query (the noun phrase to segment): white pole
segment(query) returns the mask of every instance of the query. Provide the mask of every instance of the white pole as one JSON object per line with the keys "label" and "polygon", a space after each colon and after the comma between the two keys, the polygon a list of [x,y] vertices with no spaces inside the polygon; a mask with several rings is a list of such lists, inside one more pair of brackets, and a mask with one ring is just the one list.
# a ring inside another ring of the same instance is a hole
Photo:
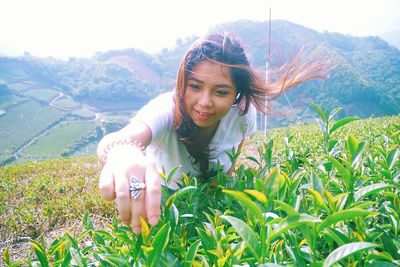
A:
{"label": "white pole", "polygon": [[[266,66],[265,81],[267,86],[269,83],[269,74],[270,76],[269,69],[269,63],[271,54],[270,49],[271,51],[271,8],[269,8],[269,23],[268,42],[268,52],[266,62]],[[264,115],[264,130],[266,140],[268,138],[267,125],[267,115]],[[265,99],[265,108],[267,108],[268,104],[267,97]]]}

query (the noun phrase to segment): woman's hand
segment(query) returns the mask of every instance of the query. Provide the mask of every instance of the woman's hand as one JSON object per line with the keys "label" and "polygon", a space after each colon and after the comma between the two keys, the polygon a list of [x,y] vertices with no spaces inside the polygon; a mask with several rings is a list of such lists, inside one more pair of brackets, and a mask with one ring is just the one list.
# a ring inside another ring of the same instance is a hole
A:
{"label": "woman's hand", "polygon": [[[140,217],[147,219],[150,224],[154,225],[158,222],[160,214],[161,196],[161,191],[160,178],[154,163],[147,158],[139,148],[131,145],[122,145],[113,148],[108,154],[100,176],[99,186],[102,196],[107,200],[111,200],[115,199],[120,219],[127,225],[131,224],[134,233],[141,233],[141,224]],[[140,183],[145,183],[145,189],[141,190],[139,195],[135,200],[131,195],[129,181],[133,177]]]}

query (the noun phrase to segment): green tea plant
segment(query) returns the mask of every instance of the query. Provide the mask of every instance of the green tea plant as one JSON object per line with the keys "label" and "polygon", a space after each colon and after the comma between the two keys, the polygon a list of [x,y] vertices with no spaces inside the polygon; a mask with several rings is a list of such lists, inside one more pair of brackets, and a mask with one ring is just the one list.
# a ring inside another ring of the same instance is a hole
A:
{"label": "green tea plant", "polygon": [[[329,112],[313,105],[320,117],[318,134],[306,135],[307,139],[298,136],[298,131],[289,128],[261,143],[252,155],[242,155],[233,150],[227,155],[235,165],[235,171],[231,176],[223,172],[221,166],[210,172],[206,179],[183,174],[178,190],[173,192],[163,187],[162,214],[159,224],[152,226],[142,219],[142,232],[135,235],[130,228],[114,218],[107,229],[96,229],[88,212],[83,214],[82,221],[85,231],[77,235],[67,232],[48,245],[41,238],[31,241],[32,253],[19,262],[11,262],[9,248],[3,251],[3,262],[7,267],[22,264],[31,266],[236,266],[400,266],[400,191],[399,184],[400,170],[399,155],[400,117],[376,119],[365,127],[355,118],[345,118],[335,121],[338,109]],[[162,176],[166,184],[170,183],[178,167]],[[365,131],[364,135],[358,131]]]}

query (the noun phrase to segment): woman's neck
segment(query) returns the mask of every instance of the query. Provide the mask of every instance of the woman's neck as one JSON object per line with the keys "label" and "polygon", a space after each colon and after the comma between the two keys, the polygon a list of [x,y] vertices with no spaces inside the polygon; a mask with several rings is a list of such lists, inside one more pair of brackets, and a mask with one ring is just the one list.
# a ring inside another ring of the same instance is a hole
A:
{"label": "woman's neck", "polygon": [[209,127],[204,128],[200,128],[200,126],[197,130],[197,138],[196,138],[198,141],[203,143],[204,142],[208,145],[211,141],[215,134],[218,128],[219,124],[219,122],[214,125]]}

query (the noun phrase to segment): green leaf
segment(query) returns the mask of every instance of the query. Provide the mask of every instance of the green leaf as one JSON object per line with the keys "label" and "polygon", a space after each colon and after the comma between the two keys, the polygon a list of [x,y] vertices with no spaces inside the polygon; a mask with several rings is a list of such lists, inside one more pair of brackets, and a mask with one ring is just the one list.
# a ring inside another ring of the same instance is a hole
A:
{"label": "green leaf", "polygon": [[216,248],[216,243],[215,239],[211,236],[207,234],[207,232],[202,229],[196,227],[196,231],[197,231],[200,237],[202,243],[202,247],[206,249],[207,250],[212,250]]}
{"label": "green leaf", "polygon": [[196,254],[198,249],[200,245],[200,240],[196,240],[198,241],[193,242],[190,247],[185,256],[185,262],[184,266],[191,267]]}
{"label": "green leaf", "polygon": [[346,244],[344,245],[339,247],[329,254],[325,261],[323,265],[323,267],[329,267],[333,265],[335,263],[357,252],[373,248],[380,246],[378,245],[373,243],[365,242],[355,242],[353,243]]}
{"label": "green leaf", "polygon": [[346,141],[345,142],[346,148],[352,158],[354,157],[352,156],[356,153],[359,143],[358,139],[353,135],[351,134],[349,134]]}
{"label": "green leaf", "polygon": [[268,200],[269,199],[273,199],[277,193],[279,189],[280,179],[279,181],[280,172],[279,168],[272,168],[269,174],[265,179],[264,182],[264,189]]}
{"label": "green leaf", "polygon": [[329,114],[328,119],[329,122],[331,122],[331,121],[337,114],[338,113],[343,109],[339,107],[336,107],[336,108],[332,110]]}
{"label": "green leaf", "polygon": [[353,121],[359,120],[359,118],[353,117],[348,117],[341,119],[335,123],[334,124],[331,128],[329,134],[330,134],[334,131],[348,123],[349,123]]}
{"label": "green leaf", "polygon": [[332,157],[328,155],[326,157],[332,164],[337,170],[341,176],[345,182],[347,186],[350,179],[350,174],[346,167],[342,165],[339,161]]}
{"label": "green leaf", "polygon": [[324,193],[324,187],[322,183],[322,181],[318,175],[312,170],[311,173],[312,181],[311,179],[312,188],[316,191],[321,195],[325,194]]}
{"label": "green leaf", "polygon": [[196,189],[198,188],[194,186],[187,186],[182,188],[181,188],[168,198],[166,202],[166,207],[169,207],[175,200],[177,198],[181,196],[185,193],[191,190]]}
{"label": "green leaf", "polygon": [[84,267],[87,266],[85,257],[82,256],[79,250],[79,249],[72,247],[71,246],[70,251],[71,257],[75,264],[73,265],[76,265],[80,267]]}
{"label": "green leaf", "polygon": [[123,266],[131,266],[131,264],[126,260],[122,257],[117,255],[100,255],[101,260],[105,261],[106,262],[112,266],[118,267]]}
{"label": "green leaf", "polygon": [[48,266],[48,261],[45,249],[37,242],[33,240],[31,240],[30,243],[34,250],[36,255],[38,258],[40,262],[42,267]]}
{"label": "green leaf", "polygon": [[242,205],[244,209],[248,209],[251,211],[252,215],[256,217],[262,226],[263,224],[264,226],[264,218],[262,214],[262,212],[258,205],[249,198],[245,193],[238,191],[224,189],[224,190],[221,191],[235,198]]}
{"label": "green leaf", "polygon": [[388,169],[391,170],[398,159],[400,154],[400,150],[398,148],[390,151],[386,159],[386,161],[388,165]]}
{"label": "green leaf", "polygon": [[311,103],[312,106],[317,113],[320,117],[322,121],[326,123],[328,120],[328,119],[324,111],[322,111],[322,110],[317,104],[313,103]]}
{"label": "green leaf", "polygon": [[322,197],[320,193],[315,190],[311,188],[307,188],[307,191],[311,194],[313,195],[315,201],[315,205],[316,204],[320,207],[325,208],[323,209],[328,210],[328,208]]}
{"label": "green leaf", "polygon": [[360,142],[358,145],[357,149],[353,155],[352,156],[352,160],[351,164],[353,168],[357,168],[358,166],[361,162],[361,155],[363,150],[365,146],[365,142]]}
{"label": "green leaf", "polygon": [[164,224],[159,230],[155,236],[151,246],[155,249],[149,252],[149,257],[148,255],[147,262],[148,266],[156,266],[159,261],[161,257],[161,255],[165,248],[168,243],[169,239],[170,228],[169,224]]}
{"label": "green leaf", "polygon": [[356,191],[354,195],[354,199],[356,202],[369,195],[377,192],[381,190],[393,187],[394,186],[384,183],[379,183],[375,184],[369,185],[360,189]]}
{"label": "green leaf", "polygon": [[259,166],[260,166],[260,163],[255,157],[249,156],[245,158],[254,162]]}
{"label": "green leaf", "polygon": [[398,260],[400,259],[400,255],[393,241],[386,232],[383,232],[380,238],[384,247],[384,250],[388,252],[394,258]]}
{"label": "green leaf", "polygon": [[260,255],[258,255],[261,250],[260,244],[257,236],[253,230],[244,222],[238,218],[224,215],[220,217],[228,221],[235,229],[241,237],[248,245],[249,248],[254,255],[258,260],[259,256]]}
{"label": "green leaf", "polygon": [[262,203],[266,203],[267,201],[267,200],[266,196],[262,193],[256,190],[245,189],[244,192],[250,195],[256,199],[260,202]]}
{"label": "green leaf", "polygon": [[[338,230],[337,229],[329,228],[325,228],[322,232],[325,236],[336,242],[339,246],[349,243],[350,241],[347,236]],[[325,239],[328,240],[330,239]]]}
{"label": "green leaf", "polygon": [[283,210],[289,218],[291,216],[296,216],[300,215],[295,209],[288,204],[284,202],[278,200],[274,200],[275,208],[277,210]]}
{"label": "green leaf", "polygon": [[88,214],[88,212],[85,212],[82,219],[83,220],[83,224],[86,230],[92,230],[93,228],[93,224]]}
{"label": "green leaf", "polygon": [[10,261],[9,248],[7,245],[3,253],[3,260],[6,264],[7,265],[9,266],[10,265]]}
{"label": "green leaf", "polygon": [[268,237],[268,239],[270,242],[272,241],[280,235],[285,232],[296,227],[308,224],[313,224],[321,222],[321,220],[307,214],[302,214],[295,216],[291,216],[281,220],[277,226],[273,228]]}
{"label": "green leaf", "polygon": [[329,216],[323,220],[319,226],[317,231],[320,232],[325,228],[331,225],[344,220],[352,219],[359,216],[365,216],[370,214],[371,212],[369,211],[356,208],[351,208],[353,209],[348,209],[339,211]]}

